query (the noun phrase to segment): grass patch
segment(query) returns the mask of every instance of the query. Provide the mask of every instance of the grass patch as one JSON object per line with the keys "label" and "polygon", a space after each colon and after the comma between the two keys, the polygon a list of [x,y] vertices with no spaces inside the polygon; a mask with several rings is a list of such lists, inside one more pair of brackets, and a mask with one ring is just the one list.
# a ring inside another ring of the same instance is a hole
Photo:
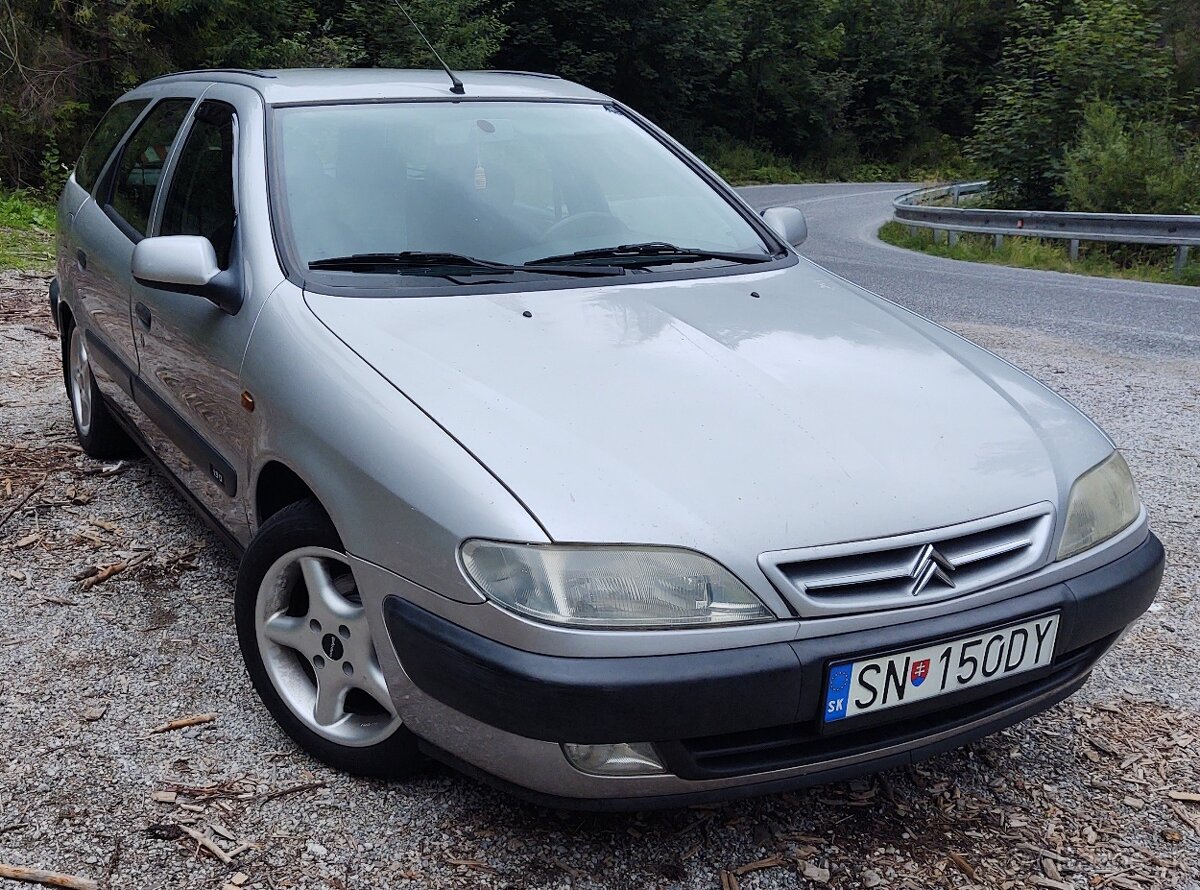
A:
{"label": "grass patch", "polygon": [[705,145],[700,152],[704,161],[729,183],[736,186],[755,184],[796,184],[816,181],[820,178],[811,170],[803,169],[792,160],[764,149],[740,143]]}
{"label": "grass patch", "polygon": [[54,239],[55,217],[54,207],[38,197],[28,192],[0,192],[0,270],[11,269],[34,271],[49,270],[54,261]]}
{"label": "grass patch", "polygon": [[855,154],[824,156],[798,161],[765,148],[744,143],[700,138],[694,148],[703,160],[728,182],[736,186],[760,184],[796,184],[820,182],[942,182],[972,178],[974,171],[957,158],[902,162],[878,162],[863,160]]}
{"label": "grass patch", "polygon": [[801,163],[762,148],[738,143],[705,146],[700,153],[705,162],[726,181],[735,186],[763,184],[798,184],[820,182],[860,182],[865,183],[936,179],[923,170],[907,169],[895,164],[885,164],[846,159],[827,159],[821,162]]}
{"label": "grass patch", "polygon": [[963,234],[952,248],[945,240],[935,240],[935,231],[917,227],[911,234],[907,225],[891,220],[879,229],[880,240],[893,245],[947,258],[1033,269],[1066,272],[1102,277],[1200,286],[1200,262],[1193,251],[1180,276],[1174,272],[1174,248],[1148,247],[1081,242],[1079,260],[1072,262],[1069,257],[1068,242],[1007,235],[1000,249],[994,249],[992,236]]}

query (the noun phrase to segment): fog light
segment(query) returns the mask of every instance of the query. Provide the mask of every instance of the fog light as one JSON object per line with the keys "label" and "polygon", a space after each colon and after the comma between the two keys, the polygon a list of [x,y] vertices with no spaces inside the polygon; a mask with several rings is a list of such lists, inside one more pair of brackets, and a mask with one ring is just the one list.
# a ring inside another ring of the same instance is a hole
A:
{"label": "fog light", "polygon": [[614,743],[597,745],[563,744],[562,749],[569,762],[580,771],[600,776],[639,776],[664,774],[666,770],[656,755],[650,743]]}

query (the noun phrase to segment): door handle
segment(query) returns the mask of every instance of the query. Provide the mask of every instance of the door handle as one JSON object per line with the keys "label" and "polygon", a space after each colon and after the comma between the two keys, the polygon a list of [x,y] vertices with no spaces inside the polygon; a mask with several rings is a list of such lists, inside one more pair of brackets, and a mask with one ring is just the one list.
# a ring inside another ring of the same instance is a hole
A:
{"label": "door handle", "polygon": [[87,264],[87,254],[81,249],[76,251],[76,258],[78,266],[80,270],[86,270]]}
{"label": "door handle", "polygon": [[147,330],[151,329],[152,315],[150,308],[140,301],[136,303],[134,311],[137,318],[143,327]]}

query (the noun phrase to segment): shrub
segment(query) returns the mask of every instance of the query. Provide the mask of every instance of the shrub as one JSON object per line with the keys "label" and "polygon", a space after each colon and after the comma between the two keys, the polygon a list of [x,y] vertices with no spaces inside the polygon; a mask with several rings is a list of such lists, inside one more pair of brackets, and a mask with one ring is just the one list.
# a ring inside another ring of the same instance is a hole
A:
{"label": "shrub", "polygon": [[1200,145],[1185,146],[1178,127],[1159,121],[1130,121],[1116,106],[1096,100],[1087,107],[1079,136],[1064,158],[1064,176],[1061,191],[1069,209],[1077,211],[1135,213],[1200,213]]}
{"label": "shrub", "polygon": [[814,177],[806,171],[799,169],[795,162],[767,149],[725,139],[712,137],[702,140],[697,152],[716,172],[729,182],[736,185],[753,184],[782,184],[812,181]]}

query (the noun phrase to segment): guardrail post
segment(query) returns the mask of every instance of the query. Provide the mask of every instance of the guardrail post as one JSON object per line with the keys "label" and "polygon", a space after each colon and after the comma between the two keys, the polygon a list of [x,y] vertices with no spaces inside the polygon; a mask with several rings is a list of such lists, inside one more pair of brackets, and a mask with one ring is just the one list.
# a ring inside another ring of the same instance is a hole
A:
{"label": "guardrail post", "polygon": [[1069,258],[1071,262],[1078,262],[1079,254],[1080,243],[1079,239],[1070,239],[1069,244]]}
{"label": "guardrail post", "polygon": [[947,242],[949,247],[954,247],[957,245],[959,238],[959,233],[956,231],[947,231]]}
{"label": "guardrail post", "polygon": [[994,234],[994,249],[998,250],[1002,249],[1004,241],[1004,234]]}
{"label": "guardrail post", "polygon": [[1186,263],[1189,250],[1189,246],[1177,246],[1175,256],[1174,271],[1177,276],[1182,276]]}
{"label": "guardrail post", "polygon": [[959,183],[954,183],[952,191],[952,205],[956,207],[959,206],[960,200],[960,187]]}

